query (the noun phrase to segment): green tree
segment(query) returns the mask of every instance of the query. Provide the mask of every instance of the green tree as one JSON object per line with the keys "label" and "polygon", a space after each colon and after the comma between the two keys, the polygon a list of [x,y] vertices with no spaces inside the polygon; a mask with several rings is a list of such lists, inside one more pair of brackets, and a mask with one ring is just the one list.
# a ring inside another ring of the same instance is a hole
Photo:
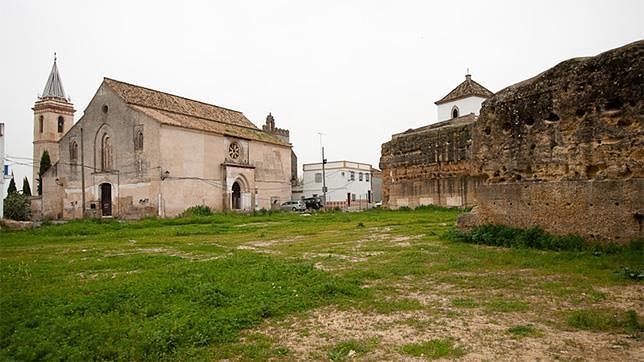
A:
{"label": "green tree", "polygon": [[30,220],[31,216],[30,202],[28,196],[21,194],[16,191],[10,194],[5,198],[4,203],[4,217],[10,219],[20,221],[25,221]]}
{"label": "green tree", "polygon": [[37,190],[39,195],[42,195],[42,176],[51,166],[51,160],[49,154],[47,150],[45,150],[42,155],[40,162],[40,165],[37,183],[38,181]]}
{"label": "green tree", "polygon": [[28,196],[32,196],[32,194],[29,182],[26,176],[23,178],[22,193],[23,195]]}
{"label": "green tree", "polygon": [[12,175],[9,185],[7,192],[8,190],[8,195],[10,195],[14,193],[17,193],[17,190],[15,182],[13,172]]}

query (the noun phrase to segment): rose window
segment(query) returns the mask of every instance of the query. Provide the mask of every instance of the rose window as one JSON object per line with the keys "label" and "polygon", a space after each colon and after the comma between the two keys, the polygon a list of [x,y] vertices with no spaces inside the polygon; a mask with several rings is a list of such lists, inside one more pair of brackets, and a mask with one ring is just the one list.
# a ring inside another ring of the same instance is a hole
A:
{"label": "rose window", "polygon": [[230,143],[228,150],[228,154],[230,158],[236,160],[240,157],[241,149],[238,143],[232,143],[231,145]]}

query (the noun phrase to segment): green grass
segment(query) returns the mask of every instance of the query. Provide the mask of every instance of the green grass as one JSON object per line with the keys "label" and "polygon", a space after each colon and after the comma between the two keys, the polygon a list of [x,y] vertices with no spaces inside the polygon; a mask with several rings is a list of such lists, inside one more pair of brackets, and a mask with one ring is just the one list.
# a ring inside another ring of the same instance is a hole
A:
{"label": "green grass", "polygon": [[639,318],[637,314],[634,310],[630,310],[623,312],[615,310],[603,309],[582,309],[571,312],[567,319],[568,325],[574,328],[598,332],[623,332],[637,334],[644,332],[644,325],[639,322]]}
{"label": "green grass", "polygon": [[467,299],[460,298],[452,300],[452,305],[458,308],[474,308],[480,306],[477,302],[472,299]]}
{"label": "green grass", "polygon": [[516,338],[533,337],[541,336],[542,334],[537,328],[530,324],[526,325],[520,325],[508,328],[507,332]]}
{"label": "green grass", "polygon": [[401,349],[403,353],[417,357],[424,357],[429,359],[448,358],[457,358],[465,355],[465,351],[461,346],[456,346],[453,340],[449,339],[436,339],[420,343],[406,344]]}
{"label": "green grass", "polygon": [[[184,263],[167,256],[138,256],[125,258],[126,263],[112,263],[106,275],[87,282],[34,264],[29,275],[25,273],[24,264],[19,264],[17,270],[3,263],[3,275],[24,276],[3,280],[3,285],[23,293],[2,293],[3,319],[2,338],[4,353],[22,360],[57,359],[70,355],[74,359],[158,359],[177,354],[181,355],[186,348],[194,353],[212,344],[235,341],[240,330],[254,326],[266,318],[301,311],[332,302],[338,303],[344,298],[360,298],[367,294],[356,282],[322,272],[305,263],[280,260],[248,252],[236,252],[228,257],[206,263]],[[142,272],[128,274],[124,267]],[[30,282],[28,288],[22,282]],[[42,280],[47,276],[53,280]]]}
{"label": "green grass", "polygon": [[399,298],[391,300],[385,300],[367,301],[368,305],[364,307],[368,310],[369,306],[378,313],[383,314],[387,314],[396,312],[407,311],[419,310],[423,309],[423,305],[418,301],[413,299],[403,298]]}
{"label": "green grass", "polygon": [[[641,249],[632,248],[594,255],[593,250],[547,251],[525,248],[502,248],[466,243],[449,242],[443,235],[452,228],[459,210],[423,208],[412,211],[373,210],[361,213],[328,212],[304,216],[287,213],[226,214],[198,215],[174,219],[148,219],[132,222],[113,220],[84,220],[19,232],[0,230],[0,360],[204,360],[239,357],[243,359],[299,358],[280,341],[251,332],[265,323],[307,313],[313,309],[328,306],[390,317],[400,314],[423,313],[432,317],[422,328],[433,328],[436,317],[462,318],[466,307],[483,314],[536,312],[545,319],[559,319],[566,328],[619,331],[642,330],[637,318],[620,309],[612,310],[622,322],[616,327],[589,312],[598,308],[595,303],[609,303],[611,295],[600,288],[618,288],[639,283],[615,273],[627,265],[633,270],[644,270]],[[581,312],[566,316],[539,301],[539,297],[576,306]],[[421,299],[414,296],[440,296],[446,303]],[[320,352],[328,359],[333,348]]]}
{"label": "green grass", "polygon": [[379,341],[376,339],[372,339],[368,340],[349,340],[341,342],[333,346],[329,349],[327,353],[327,357],[332,361],[342,361],[350,358],[357,357],[366,353],[370,351],[376,347]]}
{"label": "green grass", "polygon": [[507,298],[495,297],[486,302],[484,305],[487,310],[494,312],[514,312],[525,311],[529,309],[529,304],[525,302],[515,299],[511,298]]}

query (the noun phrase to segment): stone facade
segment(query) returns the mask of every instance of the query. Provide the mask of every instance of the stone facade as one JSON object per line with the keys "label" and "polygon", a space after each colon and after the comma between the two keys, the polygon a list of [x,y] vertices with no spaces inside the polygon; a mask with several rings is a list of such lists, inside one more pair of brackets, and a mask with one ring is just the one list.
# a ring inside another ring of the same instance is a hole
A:
{"label": "stone facade", "polygon": [[[470,205],[476,205],[474,211],[460,218],[459,224],[464,227],[492,223],[521,227],[539,226],[552,233],[561,234],[575,233],[589,239],[623,242],[643,236],[644,188],[644,40],[593,57],[568,60],[530,79],[501,90],[483,104],[479,118],[470,124],[454,128],[454,132],[470,132],[462,137],[470,140],[464,159],[455,161],[460,176],[473,182]],[[418,139],[392,140],[393,145],[383,145],[383,166],[385,189],[391,201],[397,175],[415,174],[413,183],[440,182],[456,171],[431,163],[430,137],[438,137],[439,128]],[[437,173],[427,172],[439,168]]]}
{"label": "stone facade", "polygon": [[106,78],[87,107],[83,116],[57,143],[59,160],[44,176],[42,203],[43,217],[55,219],[79,218],[83,216],[83,196],[85,200],[85,216],[110,216],[124,218],[138,218],[146,216],[176,216],[190,206],[206,205],[215,210],[251,210],[257,208],[270,208],[272,202],[284,202],[291,198],[291,145],[259,129],[244,117],[242,113]]}
{"label": "stone facade", "polygon": [[[263,131],[275,136],[284,142],[290,144],[290,131],[286,129],[279,128],[275,126],[275,119],[270,112],[266,118],[266,123],[262,127]],[[298,162],[297,157],[294,151],[291,151],[291,183],[292,187],[297,186],[298,178]]]}
{"label": "stone facade", "polygon": [[463,224],[498,223],[522,227],[538,225],[551,232],[559,234],[574,233],[589,239],[610,240],[620,242],[643,236],[642,216],[644,208],[644,40],[593,57],[568,60],[533,78],[502,90],[483,104],[480,117],[473,131],[473,138],[480,140],[474,143],[473,156],[477,172],[485,181],[477,191],[478,210],[463,219]]}
{"label": "stone facade", "polygon": [[471,114],[462,117],[393,135],[392,140],[382,145],[380,166],[382,170],[383,188],[383,204],[389,208],[414,207],[433,204],[448,207],[474,205],[474,192],[481,179],[472,175],[472,130],[476,121],[476,116]]}

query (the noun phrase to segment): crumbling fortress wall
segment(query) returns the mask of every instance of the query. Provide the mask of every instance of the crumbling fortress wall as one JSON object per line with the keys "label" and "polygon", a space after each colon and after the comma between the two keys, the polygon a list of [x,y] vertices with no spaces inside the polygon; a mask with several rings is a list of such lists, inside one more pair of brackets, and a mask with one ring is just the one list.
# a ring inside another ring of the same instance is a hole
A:
{"label": "crumbling fortress wall", "polygon": [[554,234],[577,234],[589,239],[622,242],[643,237],[644,209],[644,40],[591,57],[568,60],[532,78],[500,91],[483,103],[479,117],[463,122],[448,121],[396,135],[382,146],[383,193],[385,205],[392,208],[403,206],[413,207],[428,203],[444,206],[476,205],[472,212],[459,217],[459,226],[466,228],[487,223],[501,224],[523,228],[538,226]]}
{"label": "crumbling fortress wall", "polygon": [[475,172],[484,180],[476,190],[478,208],[471,214],[464,216],[460,222],[462,226],[493,223],[522,227],[539,226],[550,232],[559,234],[576,233],[588,239],[624,241],[643,236],[644,190],[644,40],[593,57],[567,60],[535,77],[502,90],[484,103],[478,120],[473,128],[473,163],[479,166]]}
{"label": "crumbling fortress wall", "polygon": [[472,164],[470,160],[472,155],[472,141],[471,136],[476,117],[472,114],[462,117],[393,135],[392,140],[382,145],[382,155],[380,163],[383,180],[383,198],[385,205],[391,208],[414,207],[433,204],[447,207],[473,205],[475,190],[479,182],[479,178],[471,175]]}

